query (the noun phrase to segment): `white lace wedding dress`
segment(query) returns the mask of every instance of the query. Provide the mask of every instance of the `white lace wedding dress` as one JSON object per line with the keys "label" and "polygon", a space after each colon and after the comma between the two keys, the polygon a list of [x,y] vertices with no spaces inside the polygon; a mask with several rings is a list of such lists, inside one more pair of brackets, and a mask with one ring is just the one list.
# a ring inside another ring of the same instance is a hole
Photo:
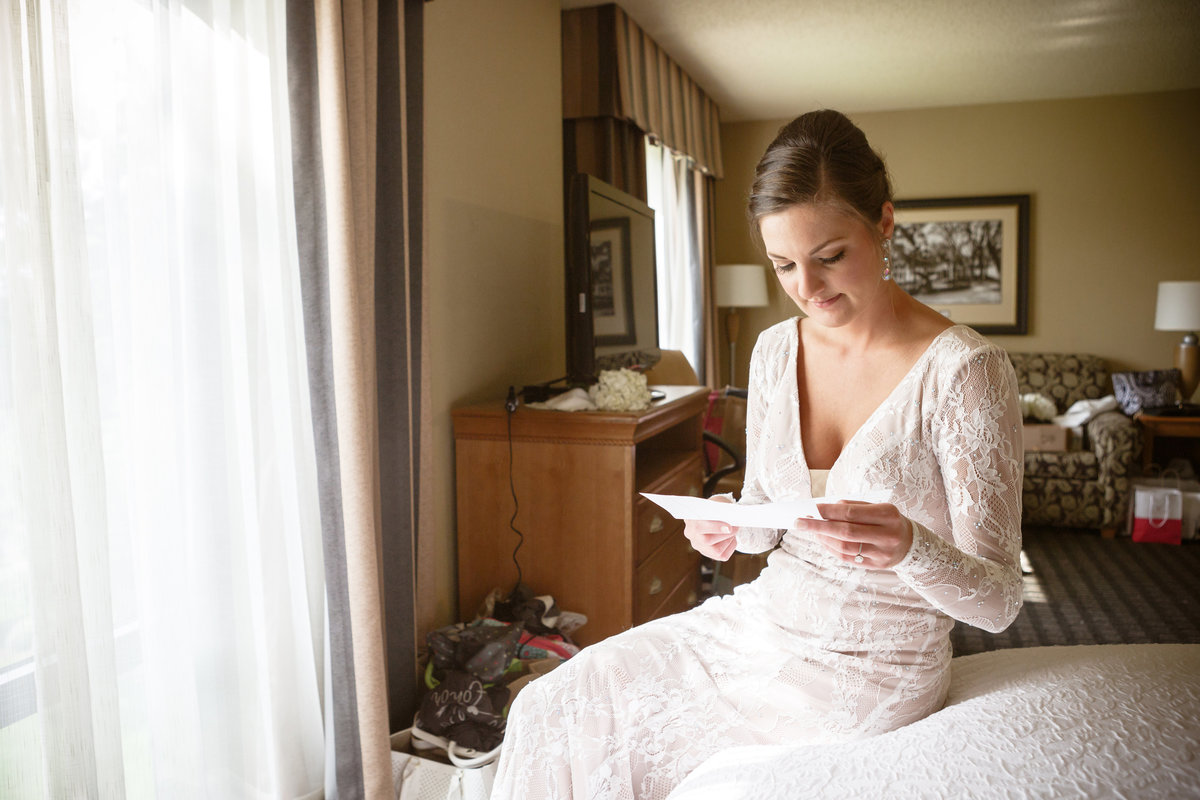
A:
{"label": "white lace wedding dress", "polygon": [[[847,496],[882,490],[914,524],[914,543],[907,557],[893,569],[867,569],[840,560],[796,530],[741,529],[737,545],[741,552],[763,552],[778,544],[759,578],[688,612],[651,622],[595,644],[522,690],[510,713],[492,800],[661,800],[699,763],[719,750],[741,744],[791,744],[848,740],[891,730],[938,710],[945,698],[951,654],[948,635],[955,618],[994,632],[1009,625],[1021,605],[1020,546],[1022,451],[1015,376],[1004,352],[964,326],[941,332],[885,401],[846,445],[827,476],[827,494]],[[759,337],[751,363],[744,504],[810,496],[812,476],[803,456],[795,369],[799,327],[794,319],[769,328]]]}

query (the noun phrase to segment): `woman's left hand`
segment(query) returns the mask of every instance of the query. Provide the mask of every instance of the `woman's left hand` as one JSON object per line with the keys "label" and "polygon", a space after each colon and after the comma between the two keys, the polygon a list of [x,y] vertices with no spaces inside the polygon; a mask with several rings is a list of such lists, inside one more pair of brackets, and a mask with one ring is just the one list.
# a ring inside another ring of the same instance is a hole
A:
{"label": "woman's left hand", "polygon": [[842,560],[858,566],[874,568],[891,568],[904,559],[912,545],[912,531],[909,520],[892,504],[880,504],[851,501],[843,501],[835,503],[819,504],[818,508],[823,520],[801,519],[796,522],[801,530],[811,533],[817,541]]}

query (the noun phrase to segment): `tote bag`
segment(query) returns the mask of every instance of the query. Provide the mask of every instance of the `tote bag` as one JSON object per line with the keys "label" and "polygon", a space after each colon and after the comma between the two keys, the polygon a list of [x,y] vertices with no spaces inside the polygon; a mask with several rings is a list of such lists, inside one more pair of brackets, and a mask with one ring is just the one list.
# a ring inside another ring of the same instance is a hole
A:
{"label": "tote bag", "polygon": [[[391,738],[393,778],[396,800],[488,800],[495,780],[499,748],[487,753],[461,750],[453,743],[423,732],[415,727],[393,734]],[[425,745],[432,745],[445,751],[451,763],[447,764],[435,758],[422,756],[413,748],[414,740]]]}
{"label": "tote bag", "polygon": [[1182,539],[1183,493],[1177,488],[1162,486],[1152,486],[1135,484],[1133,488],[1134,496],[1131,505],[1131,536],[1135,542],[1146,542],[1180,544]]}
{"label": "tote bag", "polygon": [[1181,374],[1179,369],[1113,373],[1111,378],[1118,405],[1125,414],[1132,416],[1143,410],[1174,404]]}

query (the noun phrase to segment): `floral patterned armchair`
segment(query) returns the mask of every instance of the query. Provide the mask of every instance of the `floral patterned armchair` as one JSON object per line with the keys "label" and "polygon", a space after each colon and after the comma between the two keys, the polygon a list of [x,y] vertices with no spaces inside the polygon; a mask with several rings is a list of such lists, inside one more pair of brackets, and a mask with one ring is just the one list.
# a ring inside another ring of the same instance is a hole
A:
{"label": "floral patterned armchair", "polygon": [[[1028,524],[1100,529],[1104,536],[1111,536],[1125,523],[1131,480],[1141,449],[1140,429],[1134,421],[1119,411],[1100,413],[1085,425],[1084,450],[1062,452],[1026,452],[1023,491],[1023,520]],[[1093,355],[1066,353],[1010,353],[1021,393],[1039,393],[1053,400],[1060,415],[1079,399],[1097,399],[1113,393],[1106,360]]]}

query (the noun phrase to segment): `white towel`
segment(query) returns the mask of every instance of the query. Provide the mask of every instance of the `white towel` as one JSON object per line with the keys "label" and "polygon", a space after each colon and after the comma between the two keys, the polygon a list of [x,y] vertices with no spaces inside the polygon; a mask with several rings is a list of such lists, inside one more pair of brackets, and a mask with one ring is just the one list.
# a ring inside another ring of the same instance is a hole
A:
{"label": "white towel", "polygon": [[526,404],[530,408],[566,411],[596,410],[597,406],[591,401],[586,390],[579,388],[574,388],[558,395],[545,402]]}
{"label": "white towel", "polygon": [[1063,414],[1053,418],[1053,423],[1064,427],[1075,428],[1083,425],[1101,413],[1117,409],[1117,401],[1115,395],[1109,395],[1102,398],[1091,400],[1086,399],[1077,401]]}

